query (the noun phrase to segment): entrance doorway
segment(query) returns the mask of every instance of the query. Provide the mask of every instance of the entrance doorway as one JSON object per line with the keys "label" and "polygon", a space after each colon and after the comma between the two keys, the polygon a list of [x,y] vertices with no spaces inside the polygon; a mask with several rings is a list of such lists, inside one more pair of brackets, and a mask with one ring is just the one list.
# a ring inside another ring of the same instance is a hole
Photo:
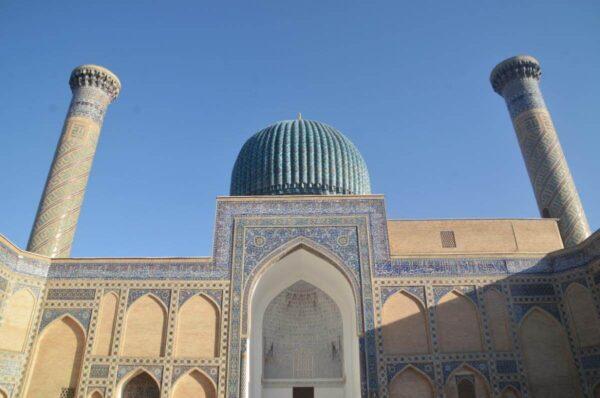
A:
{"label": "entrance doorway", "polygon": [[293,387],[293,398],[314,398],[314,387]]}

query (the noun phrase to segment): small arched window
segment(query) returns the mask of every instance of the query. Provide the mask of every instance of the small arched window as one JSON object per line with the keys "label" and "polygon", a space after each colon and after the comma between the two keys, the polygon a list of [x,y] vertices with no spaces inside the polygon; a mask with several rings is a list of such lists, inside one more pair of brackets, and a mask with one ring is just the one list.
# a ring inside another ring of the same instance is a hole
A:
{"label": "small arched window", "polygon": [[457,382],[458,398],[476,398],[475,391],[475,386],[473,381],[466,377],[460,377],[459,375]]}

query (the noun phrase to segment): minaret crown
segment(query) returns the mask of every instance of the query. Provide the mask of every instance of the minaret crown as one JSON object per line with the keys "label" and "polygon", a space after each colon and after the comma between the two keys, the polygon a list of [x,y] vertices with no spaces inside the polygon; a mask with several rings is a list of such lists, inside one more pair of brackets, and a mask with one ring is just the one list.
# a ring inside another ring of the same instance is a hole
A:
{"label": "minaret crown", "polygon": [[490,81],[495,92],[502,95],[503,90],[507,83],[515,79],[531,78],[539,80],[541,73],[541,68],[539,62],[534,57],[527,55],[519,55],[507,59],[497,65],[492,71],[490,77]]}
{"label": "minaret crown", "polygon": [[100,66],[88,64],[76,67],[72,72],[69,80],[69,84],[72,90],[74,90],[80,87],[89,86],[99,88],[109,95],[112,103],[117,98],[121,89],[121,84],[117,76],[109,70]]}

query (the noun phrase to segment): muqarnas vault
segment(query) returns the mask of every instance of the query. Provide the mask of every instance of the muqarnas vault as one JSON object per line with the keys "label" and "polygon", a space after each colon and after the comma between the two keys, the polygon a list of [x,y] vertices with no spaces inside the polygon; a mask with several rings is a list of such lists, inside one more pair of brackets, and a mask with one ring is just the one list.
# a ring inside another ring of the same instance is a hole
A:
{"label": "muqarnas vault", "polygon": [[22,250],[0,236],[0,397],[53,398],[215,397],[226,398],[292,397],[535,398],[600,397],[600,233],[591,234],[584,211],[539,87],[540,65],[532,56],[517,56],[500,63],[491,74],[492,87],[507,103],[540,211],[540,219],[443,220],[413,221],[387,220],[383,195],[372,195],[367,165],[351,141],[330,125],[302,119],[278,122],[256,133],[243,145],[233,169],[230,196],[217,198],[213,255],[205,258],[68,258],[105,113],[120,91],[120,80],[109,70],[89,64],[76,68],[69,79],[73,96],[26,250]]}

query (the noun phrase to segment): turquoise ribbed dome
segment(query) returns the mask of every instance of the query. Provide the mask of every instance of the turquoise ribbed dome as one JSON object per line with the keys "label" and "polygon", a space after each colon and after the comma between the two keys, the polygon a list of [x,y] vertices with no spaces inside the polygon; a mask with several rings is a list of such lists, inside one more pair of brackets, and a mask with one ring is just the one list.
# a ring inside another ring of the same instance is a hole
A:
{"label": "turquoise ribbed dome", "polygon": [[230,192],[231,196],[264,195],[319,195],[342,194],[370,194],[369,174],[364,160],[352,142],[336,129],[319,122],[307,120],[289,120],[275,123],[252,136],[243,146],[233,167]]}

